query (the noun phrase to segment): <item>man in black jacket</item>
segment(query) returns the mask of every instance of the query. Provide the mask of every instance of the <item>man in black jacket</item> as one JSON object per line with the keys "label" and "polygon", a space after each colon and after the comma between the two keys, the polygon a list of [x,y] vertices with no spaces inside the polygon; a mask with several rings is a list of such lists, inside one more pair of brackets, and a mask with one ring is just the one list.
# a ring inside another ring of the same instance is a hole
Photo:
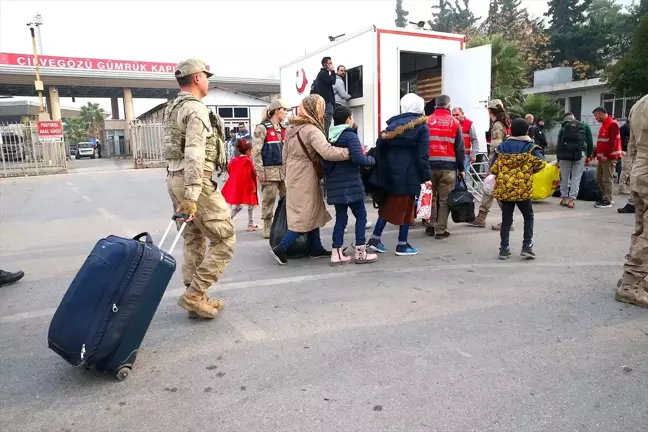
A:
{"label": "man in black jacket", "polygon": [[335,85],[337,77],[331,57],[326,56],[322,59],[321,63],[322,67],[317,76],[315,82],[315,90],[324,100],[326,105],[325,110],[325,129],[327,137],[335,105],[335,99],[333,87]]}

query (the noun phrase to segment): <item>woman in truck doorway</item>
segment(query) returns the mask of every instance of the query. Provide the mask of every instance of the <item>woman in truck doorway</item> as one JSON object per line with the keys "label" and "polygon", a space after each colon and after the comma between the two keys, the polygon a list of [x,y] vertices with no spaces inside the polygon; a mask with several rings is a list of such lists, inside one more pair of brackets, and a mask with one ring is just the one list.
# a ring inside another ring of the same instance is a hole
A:
{"label": "woman in truck doorway", "polygon": [[328,223],[332,218],[326,209],[319,177],[321,159],[337,162],[349,160],[349,149],[333,147],[328,141],[324,132],[324,122],[325,102],[321,96],[312,94],[303,99],[299,107],[298,114],[291,122],[292,126],[287,132],[283,152],[283,164],[285,168],[287,232],[279,245],[271,249],[271,254],[280,265],[287,265],[287,251],[301,233],[308,233],[311,258],[330,258],[333,253],[323,248],[319,229]]}
{"label": "woman in truck doorway", "polygon": [[376,145],[376,167],[371,182],[377,185],[386,194],[386,198],[379,205],[379,218],[376,223],[373,234],[367,245],[371,250],[381,253],[386,253],[387,249],[381,241],[381,235],[387,223],[399,226],[398,244],[395,253],[399,256],[417,255],[420,251],[408,243],[409,228],[415,217],[415,197],[419,194],[422,182],[431,187],[431,170],[429,166],[429,130],[427,124],[427,118],[424,114],[424,99],[410,92],[401,99],[401,114],[388,119],[387,128],[378,139]]}

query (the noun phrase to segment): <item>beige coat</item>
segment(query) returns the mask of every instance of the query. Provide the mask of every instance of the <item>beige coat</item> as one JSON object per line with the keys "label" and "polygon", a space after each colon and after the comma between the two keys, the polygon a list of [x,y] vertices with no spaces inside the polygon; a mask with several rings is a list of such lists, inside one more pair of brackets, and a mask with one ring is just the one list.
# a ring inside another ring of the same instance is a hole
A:
{"label": "beige coat", "polygon": [[297,138],[298,132],[312,160],[319,162],[319,157],[332,161],[343,161],[349,159],[348,149],[331,146],[323,134],[316,126],[308,124],[293,127],[288,130],[283,150],[283,163],[285,171],[286,200],[288,229],[294,232],[305,233],[324,226],[332,218],[327,210],[323,199],[322,190],[313,164],[304,152]]}

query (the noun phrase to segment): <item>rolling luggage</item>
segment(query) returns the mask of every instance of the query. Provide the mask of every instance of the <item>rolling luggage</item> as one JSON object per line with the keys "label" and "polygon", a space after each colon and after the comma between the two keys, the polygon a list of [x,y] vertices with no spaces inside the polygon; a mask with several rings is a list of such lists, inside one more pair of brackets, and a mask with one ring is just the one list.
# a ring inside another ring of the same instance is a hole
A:
{"label": "rolling luggage", "polygon": [[118,381],[126,378],[134,364],[138,350],[176,267],[176,260],[170,255],[186,226],[184,222],[167,252],[162,251],[161,247],[177,218],[185,217],[175,213],[158,246],[154,245],[149,233],[142,233],[130,239],[110,235],[97,243],[69,287],[51,321],[48,334],[48,347],[74,366],[83,366],[108,373],[115,373]]}

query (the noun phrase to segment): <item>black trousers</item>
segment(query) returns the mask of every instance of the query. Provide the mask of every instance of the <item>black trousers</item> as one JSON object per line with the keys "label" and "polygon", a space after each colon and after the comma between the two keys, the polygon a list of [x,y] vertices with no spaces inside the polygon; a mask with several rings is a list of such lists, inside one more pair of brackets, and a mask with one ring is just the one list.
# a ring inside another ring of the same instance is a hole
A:
{"label": "black trousers", "polygon": [[513,215],[516,205],[522,214],[524,219],[523,242],[523,246],[531,248],[532,244],[534,221],[534,215],[531,201],[529,200],[516,202],[510,201],[500,201],[502,216],[502,222],[500,231],[501,243],[501,248],[509,248],[509,237],[510,231],[513,221]]}

